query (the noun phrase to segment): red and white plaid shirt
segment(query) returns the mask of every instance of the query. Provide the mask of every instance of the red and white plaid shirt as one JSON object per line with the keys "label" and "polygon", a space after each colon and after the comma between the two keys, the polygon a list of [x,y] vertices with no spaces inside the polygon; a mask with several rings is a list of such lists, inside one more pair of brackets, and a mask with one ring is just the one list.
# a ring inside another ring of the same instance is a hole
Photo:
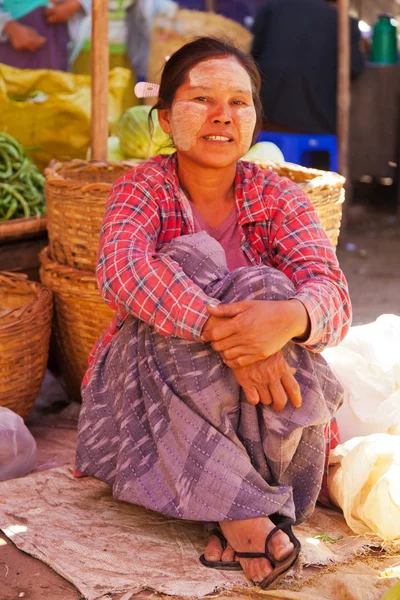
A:
{"label": "red and white plaid shirt", "polygon": [[[217,302],[210,298],[184,274],[178,264],[158,251],[177,236],[193,233],[193,220],[190,203],[181,189],[177,174],[177,159],[175,154],[157,156],[143,163],[124,175],[113,185],[103,220],[98,257],[97,278],[102,298],[117,312],[112,322],[91,353],[84,384],[88,381],[93,366],[129,314],[149,323],[162,335],[197,340],[208,317],[206,305]],[[293,283],[297,292],[295,297],[305,305],[311,320],[311,336],[304,344],[309,350],[320,351],[329,345],[336,345],[345,337],[351,322],[351,308],[347,283],[339,267],[335,253],[308,198],[296,184],[252,163],[238,162],[235,182],[238,223],[242,232],[241,247],[253,265],[265,264],[280,269]]]}

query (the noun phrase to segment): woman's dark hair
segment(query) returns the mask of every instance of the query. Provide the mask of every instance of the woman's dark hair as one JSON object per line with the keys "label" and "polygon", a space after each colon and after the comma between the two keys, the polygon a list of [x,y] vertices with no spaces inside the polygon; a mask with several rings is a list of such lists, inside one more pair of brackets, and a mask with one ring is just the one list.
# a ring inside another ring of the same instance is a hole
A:
{"label": "woman's dark hair", "polygon": [[262,120],[262,107],[259,94],[261,83],[259,71],[252,57],[234,46],[226,40],[211,37],[200,37],[186,44],[176,51],[167,61],[162,72],[159,93],[159,99],[150,112],[149,120],[153,110],[171,108],[177,89],[184,84],[191,69],[198,64],[206,60],[223,57],[234,57],[247,72],[251,81],[253,100],[257,119],[252,142],[253,144],[261,128]]}

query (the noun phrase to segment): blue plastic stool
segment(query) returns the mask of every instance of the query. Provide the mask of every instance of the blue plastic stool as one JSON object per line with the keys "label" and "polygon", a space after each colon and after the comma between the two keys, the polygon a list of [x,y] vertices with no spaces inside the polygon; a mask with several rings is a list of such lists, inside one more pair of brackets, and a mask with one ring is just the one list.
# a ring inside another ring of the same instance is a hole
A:
{"label": "blue plastic stool", "polygon": [[329,170],[336,172],[338,171],[338,149],[336,136],[330,135],[286,133],[263,131],[258,136],[256,142],[263,142],[267,141],[276,144],[282,152],[286,161],[308,167],[312,167],[311,156],[312,152],[317,151],[326,151],[329,155]]}

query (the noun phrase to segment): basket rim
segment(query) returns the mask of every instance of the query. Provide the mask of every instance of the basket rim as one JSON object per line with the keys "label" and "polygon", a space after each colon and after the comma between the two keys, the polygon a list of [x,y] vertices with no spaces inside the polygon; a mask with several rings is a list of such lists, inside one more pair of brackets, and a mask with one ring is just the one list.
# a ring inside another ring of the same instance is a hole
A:
{"label": "basket rim", "polygon": [[47,227],[47,214],[43,215],[27,217],[0,222],[0,241],[5,242],[27,237],[37,236],[46,231]]}
{"label": "basket rim", "polygon": [[[39,282],[29,280],[27,276],[23,274],[12,273],[5,271],[0,271],[0,287],[8,284],[11,288],[15,290],[22,286],[26,289],[33,292],[34,296],[26,303],[20,306],[6,310],[0,314],[0,333],[4,332],[15,325],[16,320],[20,320],[25,319],[26,323],[36,318],[36,309],[42,304],[51,308],[53,296],[51,291]],[[8,289],[8,293],[11,293]]]}
{"label": "basket rim", "polygon": [[74,267],[60,263],[52,259],[50,252],[50,246],[46,246],[39,252],[39,260],[42,268],[51,276],[54,274],[58,277],[60,276],[66,279],[72,279],[76,281],[87,282],[96,282],[96,274],[93,272],[88,270],[78,269]]}
{"label": "basket rim", "polygon": [[45,170],[46,184],[53,184],[55,183],[59,185],[60,181],[64,181],[70,188],[74,187],[81,188],[87,186],[97,186],[101,188],[108,188],[112,186],[112,183],[100,182],[95,183],[91,182],[78,181],[69,178],[62,171],[78,173],[119,170],[125,167],[129,170],[134,168],[145,161],[141,159],[128,159],[121,161],[88,161],[80,159],[76,159],[67,162],[55,161],[51,161]]}
{"label": "basket rim", "polygon": [[[251,161],[257,164],[263,169],[280,170],[284,170],[291,171],[295,173],[305,173],[316,176],[314,178],[328,178],[332,180],[336,180],[336,184],[340,183],[344,185],[346,178],[340,174],[334,171],[329,171],[323,170],[307,167],[293,163],[287,162],[280,163],[276,163],[272,161],[261,161]],[[311,178],[309,181],[314,181]]]}

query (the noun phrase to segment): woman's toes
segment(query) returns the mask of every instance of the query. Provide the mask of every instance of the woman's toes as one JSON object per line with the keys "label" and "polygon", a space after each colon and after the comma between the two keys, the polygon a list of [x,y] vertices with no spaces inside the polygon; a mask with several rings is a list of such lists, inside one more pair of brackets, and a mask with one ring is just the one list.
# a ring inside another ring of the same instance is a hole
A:
{"label": "woman's toes", "polygon": [[270,574],[273,569],[269,562],[265,559],[240,559],[241,565],[247,577],[256,583],[260,583]]}
{"label": "woman's toes", "polygon": [[206,560],[213,561],[220,561],[222,554],[222,548],[221,543],[218,537],[214,535],[211,535],[205,550],[204,553]]}
{"label": "woman's toes", "polygon": [[282,532],[277,532],[272,538],[269,544],[269,548],[271,553],[277,561],[282,561],[293,552],[294,546],[287,535]]}
{"label": "woman's toes", "polygon": [[228,544],[225,550],[223,551],[221,560],[224,562],[231,562],[235,561],[235,552],[232,547]]}

